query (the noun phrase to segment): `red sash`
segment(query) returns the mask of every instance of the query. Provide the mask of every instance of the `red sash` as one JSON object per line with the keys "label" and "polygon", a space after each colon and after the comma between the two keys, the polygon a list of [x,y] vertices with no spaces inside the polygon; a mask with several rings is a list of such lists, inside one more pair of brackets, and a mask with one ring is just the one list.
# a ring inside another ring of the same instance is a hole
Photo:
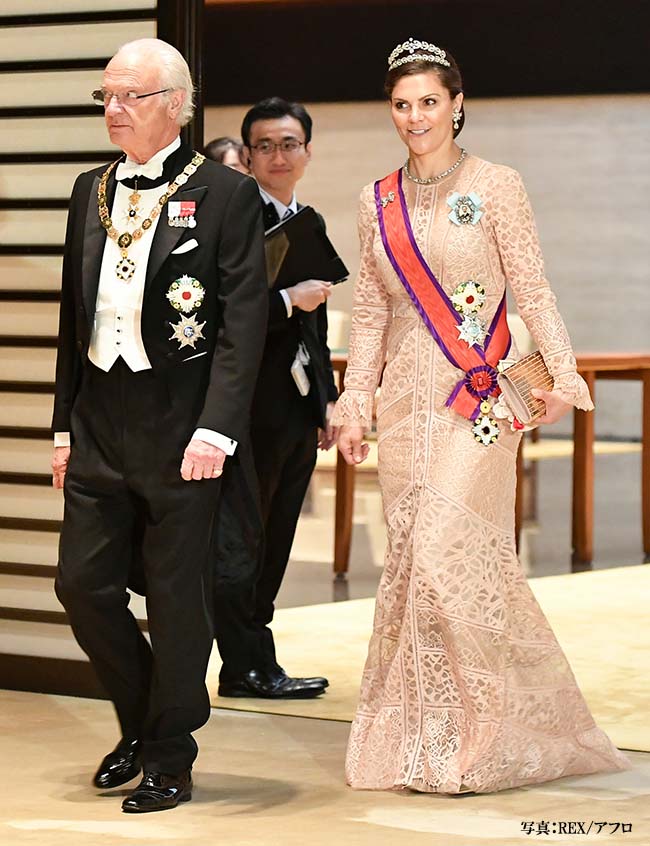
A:
{"label": "red sash", "polygon": [[490,325],[484,346],[470,345],[458,337],[458,328],[462,318],[432,272],[416,243],[412,229],[402,185],[402,173],[401,169],[375,183],[375,196],[380,233],[386,253],[397,275],[430,333],[452,365],[465,373],[446,401],[446,405],[468,419],[475,420],[479,414],[481,402],[489,396],[499,396],[496,366],[509,352],[511,340],[506,318],[506,301],[505,293]]}

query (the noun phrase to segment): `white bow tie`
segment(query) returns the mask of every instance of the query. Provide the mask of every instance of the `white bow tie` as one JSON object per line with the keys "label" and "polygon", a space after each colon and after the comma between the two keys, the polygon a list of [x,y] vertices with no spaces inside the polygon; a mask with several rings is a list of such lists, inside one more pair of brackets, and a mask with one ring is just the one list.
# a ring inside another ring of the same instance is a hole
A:
{"label": "white bow tie", "polygon": [[116,172],[116,179],[120,181],[138,176],[142,176],[152,180],[158,179],[162,175],[164,162],[160,160],[155,156],[147,162],[141,164],[127,158],[125,162],[121,162],[117,165]]}

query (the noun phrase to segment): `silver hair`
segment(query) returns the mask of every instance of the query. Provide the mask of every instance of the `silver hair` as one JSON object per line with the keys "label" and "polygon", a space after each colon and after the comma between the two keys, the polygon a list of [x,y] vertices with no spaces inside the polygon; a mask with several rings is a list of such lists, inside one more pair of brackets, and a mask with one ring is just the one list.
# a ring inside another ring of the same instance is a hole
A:
{"label": "silver hair", "polygon": [[178,126],[182,127],[189,123],[193,116],[195,108],[194,99],[194,87],[189,67],[186,61],[180,52],[170,44],[160,39],[152,38],[142,38],[123,44],[118,50],[115,56],[125,52],[133,51],[146,56],[151,56],[156,59],[159,66],[159,80],[161,88],[167,88],[172,89],[163,96],[169,101],[174,90],[185,92],[184,102],[177,117]]}

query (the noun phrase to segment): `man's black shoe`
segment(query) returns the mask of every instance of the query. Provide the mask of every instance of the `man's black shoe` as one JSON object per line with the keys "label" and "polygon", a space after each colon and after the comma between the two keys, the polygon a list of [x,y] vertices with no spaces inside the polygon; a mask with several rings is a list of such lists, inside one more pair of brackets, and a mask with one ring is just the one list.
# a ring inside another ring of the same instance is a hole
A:
{"label": "man's black shoe", "polygon": [[[327,678],[323,677],[305,677],[301,679],[305,684],[324,687],[325,688],[329,687],[329,682]],[[269,673],[272,679],[276,680],[276,677],[283,677],[287,680],[289,678],[283,668],[281,668],[275,673]]]}
{"label": "man's black shoe", "polygon": [[181,802],[190,801],[192,796],[192,782],[191,769],[177,776],[154,772],[145,772],[139,786],[122,802],[122,810],[127,813],[142,813],[158,811],[174,808]]}
{"label": "man's black shoe", "polygon": [[226,697],[254,697],[274,699],[298,699],[315,698],[323,693],[328,683],[325,679],[294,678],[284,675],[273,675],[257,670],[251,670],[240,678],[219,682],[218,695]]}
{"label": "man's black shoe", "polygon": [[110,789],[122,785],[136,777],[141,772],[141,763],[139,758],[140,746],[140,741],[135,739],[122,738],[114,750],[105,757],[99,767],[93,779],[94,786],[101,789]]}

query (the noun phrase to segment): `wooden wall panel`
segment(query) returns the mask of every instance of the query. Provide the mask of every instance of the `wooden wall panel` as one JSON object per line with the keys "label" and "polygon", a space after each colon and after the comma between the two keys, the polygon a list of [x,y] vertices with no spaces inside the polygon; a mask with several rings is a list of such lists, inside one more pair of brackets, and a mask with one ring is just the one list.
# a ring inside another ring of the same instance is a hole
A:
{"label": "wooden wall panel", "polygon": [[157,5],[156,0],[2,0],[1,16],[16,15],[35,15],[98,12],[106,11],[114,13],[125,10],[151,9],[154,13]]}
{"label": "wooden wall panel", "polygon": [[63,120],[59,117],[17,118],[7,118],[3,120],[0,138],[0,153],[11,153],[15,151],[61,153],[84,150],[88,151],[109,149],[111,145],[107,138],[104,120],[102,114],[95,117],[76,117]]}
{"label": "wooden wall panel", "polygon": [[51,291],[56,291],[60,288],[61,266],[61,256],[37,256],[31,255],[9,256],[0,254],[0,290]]}
{"label": "wooden wall panel", "polygon": [[104,58],[112,55],[122,43],[139,38],[156,36],[156,24],[152,21],[120,21],[118,22],[0,28],[0,55],[4,62],[19,61],[50,60]]}

